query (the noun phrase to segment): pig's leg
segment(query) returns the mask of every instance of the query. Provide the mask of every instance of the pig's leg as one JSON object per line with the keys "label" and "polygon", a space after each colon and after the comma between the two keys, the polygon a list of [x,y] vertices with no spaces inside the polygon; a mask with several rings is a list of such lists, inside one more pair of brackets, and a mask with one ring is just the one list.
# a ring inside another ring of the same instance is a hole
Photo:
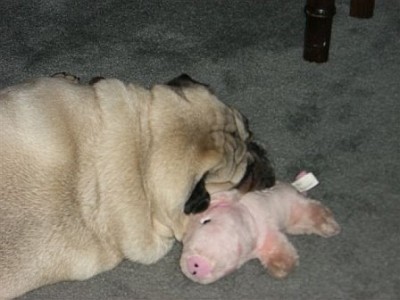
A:
{"label": "pig's leg", "polygon": [[258,250],[258,257],[263,265],[273,277],[280,278],[284,278],[297,266],[298,262],[298,256],[296,251],[292,244],[290,243],[285,235],[276,229],[277,230],[271,230],[269,231],[265,240],[262,245]]}
{"label": "pig's leg", "polygon": [[340,232],[340,227],[335,220],[333,215],[329,208],[326,207],[319,202],[318,201],[306,198],[299,194],[297,199],[291,204],[290,208],[289,221],[287,219],[285,231],[291,234],[316,234],[326,238],[337,234]]}

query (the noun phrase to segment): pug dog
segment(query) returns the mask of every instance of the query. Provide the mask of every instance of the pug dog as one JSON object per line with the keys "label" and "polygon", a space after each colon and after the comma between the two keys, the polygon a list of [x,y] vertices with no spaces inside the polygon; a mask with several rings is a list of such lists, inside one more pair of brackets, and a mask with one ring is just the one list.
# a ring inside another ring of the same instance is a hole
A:
{"label": "pug dog", "polygon": [[3,89],[0,95],[0,299],[14,298],[40,286],[66,280],[83,280],[114,267],[125,258],[144,264],[154,263],[166,254],[176,239],[180,240],[183,234],[188,214],[200,212],[207,208],[211,193],[236,188],[243,192],[272,186],[275,181],[274,172],[264,150],[252,140],[247,121],[242,114],[220,101],[207,86],[199,83],[184,74],[165,84],[158,84],[148,89],[134,84],[126,84],[116,79],[95,78],[88,84],[80,84],[76,77],[63,73],[49,78],[43,78]]}

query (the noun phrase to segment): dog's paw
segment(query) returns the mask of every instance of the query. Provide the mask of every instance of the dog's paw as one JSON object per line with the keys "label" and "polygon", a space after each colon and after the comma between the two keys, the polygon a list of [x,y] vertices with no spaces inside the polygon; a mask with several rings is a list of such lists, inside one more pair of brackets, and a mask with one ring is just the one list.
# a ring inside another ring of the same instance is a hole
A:
{"label": "dog's paw", "polygon": [[74,75],[70,74],[66,72],[59,72],[52,75],[50,76],[53,78],[59,78],[64,79],[70,81],[74,83],[78,83],[80,82],[80,78]]}

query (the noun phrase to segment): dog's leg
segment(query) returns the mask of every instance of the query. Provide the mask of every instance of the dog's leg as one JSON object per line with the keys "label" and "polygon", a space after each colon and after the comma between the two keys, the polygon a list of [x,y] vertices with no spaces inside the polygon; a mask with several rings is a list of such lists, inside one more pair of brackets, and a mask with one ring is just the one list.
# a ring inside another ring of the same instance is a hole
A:
{"label": "dog's leg", "polygon": [[70,74],[66,72],[59,72],[52,75],[51,76],[51,77],[56,78],[60,78],[65,79],[72,82],[77,84],[80,83],[80,78],[74,75]]}

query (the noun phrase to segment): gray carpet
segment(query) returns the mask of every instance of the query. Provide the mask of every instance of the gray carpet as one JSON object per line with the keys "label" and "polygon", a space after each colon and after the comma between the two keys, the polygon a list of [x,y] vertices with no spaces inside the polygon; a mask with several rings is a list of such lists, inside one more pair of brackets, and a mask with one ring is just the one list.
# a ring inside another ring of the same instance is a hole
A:
{"label": "gray carpet", "polygon": [[301,60],[304,29],[303,1],[294,0],[242,1],[142,1],[123,0],[109,1],[40,0],[32,1],[0,0],[0,88],[17,83],[29,78],[65,71],[78,75],[84,80],[99,75],[150,85],[156,82],[164,82],[183,72],[202,82],[209,83],[223,101],[238,108],[247,116],[258,139],[267,145],[279,178],[290,180],[301,168],[313,171],[322,183],[310,193],[332,208],[344,231],[338,236],[328,240],[313,236],[290,237],[300,253],[300,264],[297,270],[284,281],[270,278],[257,261],[252,261],[235,273],[212,285],[204,286],[193,283],[180,274],[178,263],[181,248],[179,244],[157,264],[145,266],[126,261],[113,270],[83,282],[66,282],[41,288],[25,295],[22,299],[284,299],[292,300],[337,299],[381,300],[399,299],[400,293],[400,154],[400,0],[376,1],[375,17],[367,21],[348,17],[350,0],[336,0],[337,12],[334,22],[329,63],[319,65]]}

